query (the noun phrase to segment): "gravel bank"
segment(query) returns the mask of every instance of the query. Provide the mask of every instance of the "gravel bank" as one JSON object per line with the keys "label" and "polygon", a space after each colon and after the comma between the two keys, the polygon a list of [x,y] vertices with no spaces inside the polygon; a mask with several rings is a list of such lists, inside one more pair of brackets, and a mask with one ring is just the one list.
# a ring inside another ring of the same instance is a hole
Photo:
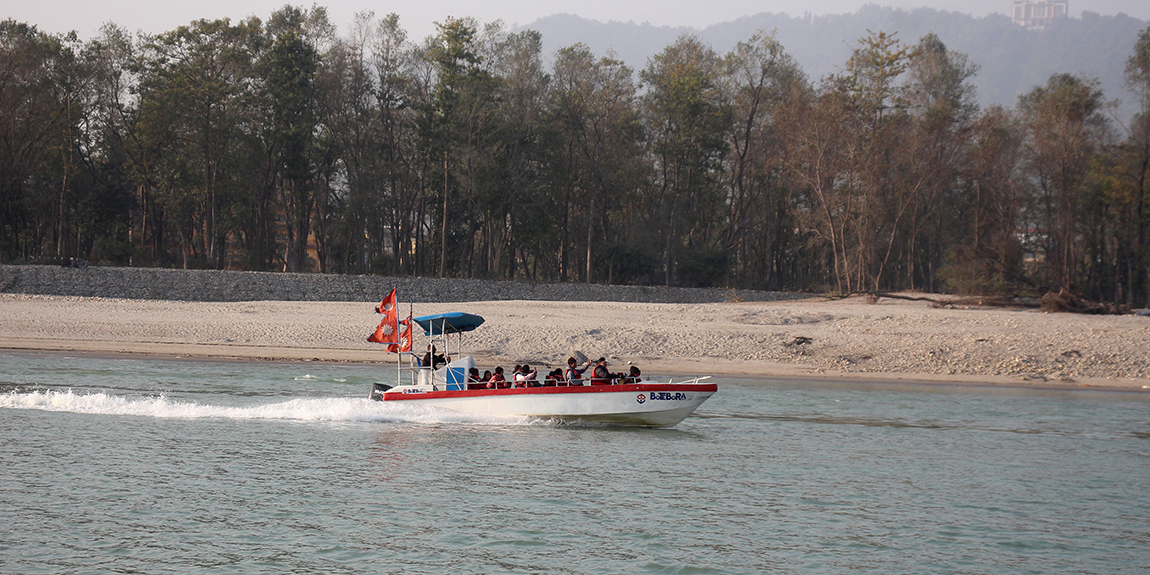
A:
{"label": "gravel bank", "polygon": [[383,277],[379,276],[109,267],[69,268],[37,265],[0,265],[0,293],[112,298],[125,299],[218,302],[259,301],[311,301],[356,302],[378,300],[397,286],[403,300],[418,303],[522,300],[535,301],[637,302],[648,303],[713,303],[733,300],[748,301],[775,301],[800,297],[794,293],[724,289],[534,283],[507,281]]}
{"label": "gravel bank", "polygon": [[[379,320],[374,304],[392,285],[399,284],[401,306],[413,301],[416,315],[465,310],[485,317],[486,324],[466,336],[465,346],[485,368],[526,362],[539,367],[558,367],[573,350],[610,357],[616,367],[632,360],[650,374],[768,377],[855,378],[1064,388],[1090,386],[1150,392],[1150,316],[1092,316],[1021,309],[934,307],[927,303],[888,299],[793,299],[793,294],[739,293],[738,302],[721,290],[703,290],[309,275],[109,268],[75,269],[10,266],[0,270],[0,294],[0,350],[49,351],[302,361],[395,362],[394,356],[365,340]],[[420,334],[416,347],[427,345]]]}

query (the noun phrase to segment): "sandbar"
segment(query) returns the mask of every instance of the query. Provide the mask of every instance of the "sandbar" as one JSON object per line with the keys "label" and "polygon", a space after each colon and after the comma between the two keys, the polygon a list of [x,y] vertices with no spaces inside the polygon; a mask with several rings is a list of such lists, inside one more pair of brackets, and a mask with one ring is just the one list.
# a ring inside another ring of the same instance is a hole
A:
{"label": "sandbar", "polygon": [[[651,375],[709,375],[748,378],[845,378],[889,382],[923,382],[1056,388],[1097,388],[1150,391],[1150,316],[1097,316],[984,307],[940,307],[924,302],[884,299],[871,303],[862,298],[812,298],[786,301],[689,304],[530,301],[491,301],[415,305],[415,316],[461,310],[484,316],[486,324],[463,336],[462,345],[482,369],[528,363],[543,371],[561,366],[576,349],[591,357],[608,356],[612,370],[622,371],[630,361]],[[289,301],[201,302],[0,294],[0,350],[276,361],[315,361],[394,364],[397,356],[366,340],[381,317],[374,313],[375,302],[311,302]],[[425,349],[427,339],[420,332],[415,339],[417,349]]]}

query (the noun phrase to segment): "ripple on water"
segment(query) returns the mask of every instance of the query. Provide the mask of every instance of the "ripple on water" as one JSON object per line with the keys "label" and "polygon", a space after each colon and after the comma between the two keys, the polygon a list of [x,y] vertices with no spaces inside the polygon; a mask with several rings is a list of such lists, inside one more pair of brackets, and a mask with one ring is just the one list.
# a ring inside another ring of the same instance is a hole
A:
{"label": "ripple on water", "polygon": [[1148,401],[1140,397],[1091,394],[1038,394],[906,386],[885,389],[847,384],[720,382],[720,391],[694,416],[668,431],[562,425],[516,418],[474,418],[437,410],[399,409],[363,399],[373,367],[91,360],[79,371],[62,358],[0,357],[0,482],[3,486],[0,562],[10,572],[200,572],[743,573],[774,572],[851,573],[1142,573],[1150,569],[1144,549],[1150,541],[1150,480],[1145,473]]}

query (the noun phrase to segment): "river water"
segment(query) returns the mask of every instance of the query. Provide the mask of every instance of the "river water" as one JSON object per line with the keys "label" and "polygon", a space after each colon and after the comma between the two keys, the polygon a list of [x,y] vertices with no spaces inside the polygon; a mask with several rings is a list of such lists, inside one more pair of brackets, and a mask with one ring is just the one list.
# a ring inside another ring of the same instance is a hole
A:
{"label": "river water", "polygon": [[0,354],[0,573],[539,573],[556,574],[937,573],[1150,573],[1150,397],[1137,393],[1030,390],[837,382],[719,380],[719,392],[678,427],[660,430],[560,425],[524,419],[489,419],[367,401],[369,382],[395,376],[392,370],[365,366],[86,358],[57,355]]}

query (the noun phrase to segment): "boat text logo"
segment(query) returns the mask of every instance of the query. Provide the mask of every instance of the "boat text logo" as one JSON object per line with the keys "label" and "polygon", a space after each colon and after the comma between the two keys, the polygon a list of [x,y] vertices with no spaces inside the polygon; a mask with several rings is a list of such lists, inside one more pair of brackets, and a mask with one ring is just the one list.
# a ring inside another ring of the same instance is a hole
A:
{"label": "boat text logo", "polygon": [[688,399],[687,394],[682,392],[651,392],[648,394],[639,393],[637,397],[638,403],[642,404],[648,399],[655,401],[682,401]]}

